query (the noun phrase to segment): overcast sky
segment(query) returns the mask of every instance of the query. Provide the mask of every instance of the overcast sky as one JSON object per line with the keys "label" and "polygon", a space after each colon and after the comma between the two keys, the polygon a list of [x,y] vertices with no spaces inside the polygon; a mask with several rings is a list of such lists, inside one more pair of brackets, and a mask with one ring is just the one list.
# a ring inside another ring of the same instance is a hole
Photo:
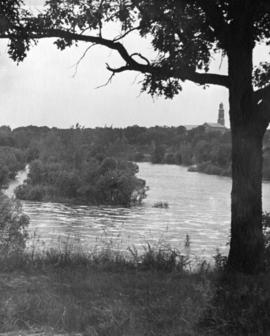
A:
{"label": "overcast sky", "polygon": [[[104,126],[118,126],[122,127],[136,124],[144,126],[165,125],[201,124],[206,121],[216,122],[218,106],[220,102],[224,103],[226,113],[225,118],[228,126],[228,94],[226,89],[216,86],[212,86],[205,90],[191,82],[186,82],[181,93],[172,100],[166,100],[162,98],[153,99],[145,93],[141,94],[139,81],[142,77],[138,77],[136,73],[121,73],[108,86],[96,89],[96,87],[105,83],[110,75],[105,67],[106,61],[112,65],[120,65],[118,57],[111,51],[102,47],[96,47],[90,50],[79,66],[76,75],[74,76],[75,67],[73,66],[81,56],[87,45],[83,44],[65,51],[58,51],[51,40],[43,40],[36,46],[32,48],[24,62],[18,66],[9,59],[6,53],[7,49],[4,41],[0,41],[0,81],[1,85],[0,96],[0,123],[14,127],[29,125],[45,125],[66,128],[78,123],[87,127]],[[141,51],[147,55],[151,55],[151,50],[147,41],[140,42],[135,36],[131,36],[126,45],[130,51]],[[255,60],[266,57],[266,51],[263,47],[256,51]],[[219,71],[221,57],[217,57],[213,67],[213,71]],[[27,0],[33,5],[39,4],[43,0]],[[221,71],[226,72],[226,60],[221,66]]]}

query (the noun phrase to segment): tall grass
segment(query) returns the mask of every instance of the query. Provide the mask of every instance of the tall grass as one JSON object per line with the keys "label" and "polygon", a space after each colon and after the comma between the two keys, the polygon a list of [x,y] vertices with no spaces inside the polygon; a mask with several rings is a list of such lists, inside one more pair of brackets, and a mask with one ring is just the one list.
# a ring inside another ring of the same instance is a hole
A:
{"label": "tall grass", "polygon": [[0,332],[19,330],[50,330],[54,333],[61,332],[78,332],[84,335],[189,335],[194,335],[196,323],[205,307],[208,295],[211,295],[210,282],[206,274],[191,274],[186,270],[188,262],[178,251],[163,245],[156,249],[147,243],[142,254],[134,248],[129,249],[129,257],[109,248],[89,253],[81,253],[75,252],[67,245],[65,249],[58,250],[52,249],[43,253],[27,253],[15,255],[1,259],[0,286]]}
{"label": "tall grass", "polygon": [[[269,335],[270,327],[270,237],[269,232],[270,222],[268,214],[264,216],[265,250],[265,272],[256,276],[250,276],[234,273],[228,273],[226,269],[226,257],[216,254],[214,269],[205,261],[191,272],[191,260],[185,252],[173,248],[161,240],[158,245],[145,244],[141,252],[131,246],[124,254],[114,247],[111,239],[101,248],[96,248],[89,252],[73,246],[71,240],[60,244],[57,248],[41,251],[34,243],[31,249],[25,250],[25,221],[20,222],[20,215],[12,216],[12,211],[6,211],[7,225],[1,225],[5,244],[0,255],[0,332],[16,332],[20,334],[41,331],[48,335],[72,333],[93,336],[137,336],[146,335],[167,336],[216,335]],[[187,235],[185,245],[186,253],[190,246],[190,239]],[[16,236],[20,244],[15,249]],[[9,209],[10,204],[6,203],[5,209]],[[16,228],[21,230],[15,236]]]}
{"label": "tall grass", "polygon": [[155,246],[148,243],[144,244],[139,252],[135,246],[129,247],[124,252],[119,249],[114,247],[113,242],[107,242],[102,246],[95,247],[87,252],[77,244],[75,246],[72,240],[67,239],[66,241],[59,241],[58,247],[41,250],[35,243],[37,240],[27,250],[16,253],[0,255],[0,264],[1,270],[9,271],[21,269],[22,270],[43,268],[49,266],[57,268],[71,267],[83,267],[90,268],[96,266],[101,266],[105,268],[113,267],[118,269],[122,267],[137,270],[144,271],[180,272],[187,272],[190,268],[191,261],[189,257],[181,252],[179,249],[174,248],[160,240]]}

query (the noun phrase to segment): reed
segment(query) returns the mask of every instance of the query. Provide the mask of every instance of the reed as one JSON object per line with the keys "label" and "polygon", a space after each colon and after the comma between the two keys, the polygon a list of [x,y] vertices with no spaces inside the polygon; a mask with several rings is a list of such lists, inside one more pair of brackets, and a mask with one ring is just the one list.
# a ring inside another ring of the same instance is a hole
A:
{"label": "reed", "polygon": [[0,332],[46,330],[55,333],[72,333],[76,332],[82,335],[184,335],[194,335],[196,323],[206,306],[207,300],[211,295],[210,275],[201,272],[192,274],[186,270],[188,262],[178,251],[164,246],[156,248],[147,243],[142,254],[138,253],[135,248],[130,248],[128,254],[123,254],[112,249],[105,248],[87,253],[75,252],[71,245],[61,249],[54,249],[41,253],[36,251],[32,253],[15,254],[0,258]]}

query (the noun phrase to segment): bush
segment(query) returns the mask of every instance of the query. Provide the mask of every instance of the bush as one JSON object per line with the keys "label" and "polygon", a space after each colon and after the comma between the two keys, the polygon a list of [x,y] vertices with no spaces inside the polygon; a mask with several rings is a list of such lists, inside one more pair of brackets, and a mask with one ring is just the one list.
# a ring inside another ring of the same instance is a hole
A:
{"label": "bush", "polygon": [[44,186],[38,185],[30,185],[25,184],[18,186],[15,190],[15,194],[17,198],[22,200],[39,201],[39,202],[44,200],[46,195],[46,189]]}
{"label": "bush", "polygon": [[164,158],[164,163],[169,164],[176,164],[175,155],[172,153],[167,153]]}
{"label": "bush", "polygon": [[140,203],[146,197],[146,193],[145,181],[136,177],[138,171],[138,167],[135,163],[114,159],[116,158],[107,157],[100,163],[93,158],[87,160],[79,163],[80,168],[76,168],[68,165],[66,161],[54,162],[44,162],[40,160],[33,161],[30,166],[30,173],[27,181],[16,189],[15,193],[17,198],[25,200],[38,201],[50,201],[65,202],[70,201],[83,204],[104,204],[128,206]]}
{"label": "bush", "polygon": [[198,171],[211,175],[223,175],[222,172],[223,172],[223,168],[219,167],[216,165],[210,162],[205,162],[203,163],[198,165]]}
{"label": "bush", "polygon": [[265,253],[264,259],[265,263],[265,267],[268,272],[270,269],[270,213],[266,212],[263,215],[263,220],[262,222],[264,235]]}
{"label": "bush", "polygon": [[151,163],[156,164],[163,163],[164,158],[165,150],[164,146],[160,146],[156,145],[151,155]]}
{"label": "bush", "polygon": [[169,204],[166,202],[157,202],[155,203],[154,203],[153,207],[156,208],[162,208],[166,209],[169,208]]}
{"label": "bush", "polygon": [[133,161],[137,162],[141,162],[145,161],[145,157],[143,153],[139,152],[137,152],[134,154]]}
{"label": "bush", "polygon": [[201,319],[200,330],[203,335],[236,335],[234,336],[243,335],[268,335],[270,328],[270,289],[269,285],[270,273],[270,215],[269,213],[263,213],[263,227],[265,243],[265,253],[264,257],[265,271],[258,275],[247,275],[226,270],[227,258],[218,253],[215,257],[217,276],[215,283],[215,293],[212,299],[208,304],[208,308]]}
{"label": "bush", "polygon": [[234,273],[225,274],[216,283],[216,291],[214,297],[209,303],[208,308],[200,324],[201,329],[203,335],[233,335],[237,336],[256,335],[264,336],[269,334],[270,326],[270,296],[268,282],[269,284],[269,275],[250,276]]}
{"label": "bush", "polygon": [[5,257],[7,254],[20,253],[24,250],[26,242],[27,236],[28,238],[26,229],[29,223],[29,217],[23,214],[20,204],[11,200],[2,194],[0,194],[0,251],[1,257]]}

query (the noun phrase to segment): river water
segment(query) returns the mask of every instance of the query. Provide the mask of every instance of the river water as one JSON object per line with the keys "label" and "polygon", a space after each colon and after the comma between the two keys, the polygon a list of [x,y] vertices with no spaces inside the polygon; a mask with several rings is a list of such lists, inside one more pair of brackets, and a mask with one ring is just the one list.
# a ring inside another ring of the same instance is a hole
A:
{"label": "river water", "polygon": [[[156,244],[165,242],[178,249],[187,252],[184,247],[187,234],[190,238],[190,247],[187,253],[202,258],[208,258],[215,254],[217,248],[223,253],[227,253],[227,243],[229,239],[230,207],[231,178],[188,172],[185,167],[173,165],[153,165],[149,163],[139,163],[139,172],[138,176],[146,180],[149,187],[148,196],[143,205],[130,208],[124,208],[104,206],[82,206],[54,203],[46,203],[22,201],[23,210],[30,218],[29,232],[33,242],[44,249],[61,247],[61,242],[68,240],[70,245],[77,246],[86,251],[95,247],[112,245],[111,247],[124,251],[130,246],[134,246],[140,251],[146,243]],[[268,206],[270,198],[270,183],[263,183],[263,198],[264,210],[270,210]],[[14,188],[26,178],[27,172],[19,172],[16,180],[9,187],[6,192],[10,197],[13,193]],[[153,204],[159,201],[166,202],[170,205],[168,209],[153,208]]]}

